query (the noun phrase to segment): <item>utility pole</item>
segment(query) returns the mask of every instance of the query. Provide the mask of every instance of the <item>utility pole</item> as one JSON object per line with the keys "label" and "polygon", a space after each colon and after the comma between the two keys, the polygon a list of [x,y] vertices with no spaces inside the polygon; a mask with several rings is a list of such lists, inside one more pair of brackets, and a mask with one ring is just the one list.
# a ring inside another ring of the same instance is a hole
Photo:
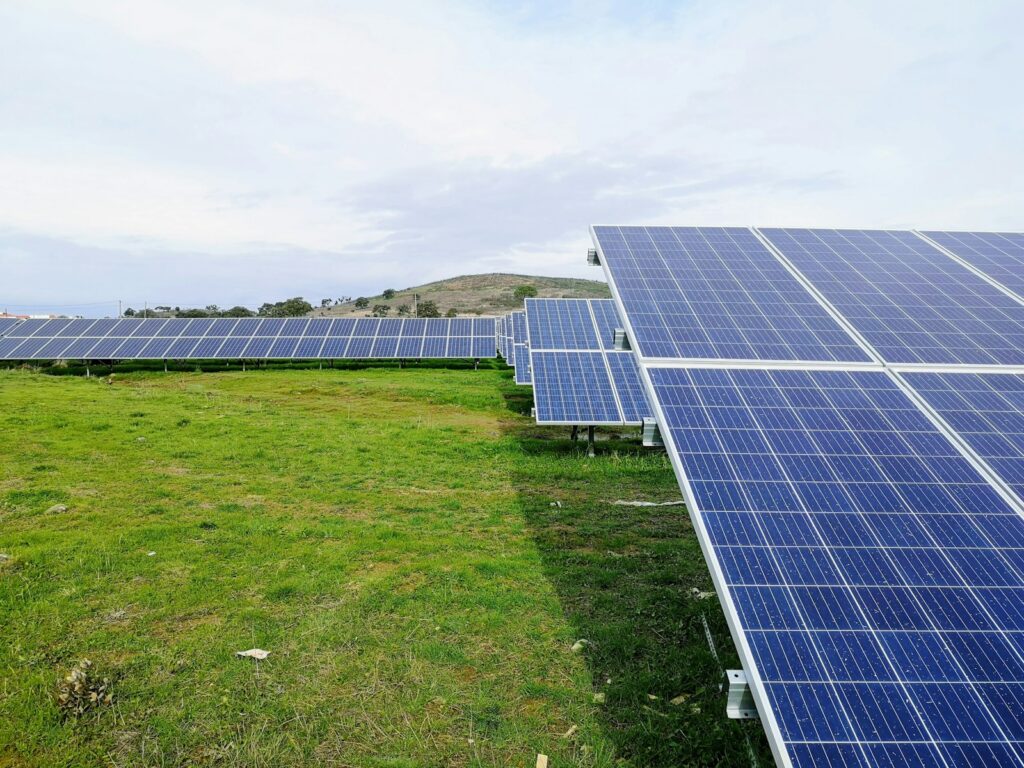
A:
{"label": "utility pole", "polygon": [[118,299],[118,318],[122,318],[122,301]]}

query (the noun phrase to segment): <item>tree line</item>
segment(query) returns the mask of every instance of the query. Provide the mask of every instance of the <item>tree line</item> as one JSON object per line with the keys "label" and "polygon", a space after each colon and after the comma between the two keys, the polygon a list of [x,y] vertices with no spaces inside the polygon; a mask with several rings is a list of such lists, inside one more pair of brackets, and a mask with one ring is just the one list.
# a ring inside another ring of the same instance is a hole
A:
{"label": "tree line", "polygon": [[[276,302],[263,303],[256,311],[240,305],[225,309],[215,305],[208,305],[203,308],[187,308],[164,306],[136,310],[130,307],[123,312],[124,317],[149,318],[232,318],[255,317],[301,317],[312,313],[315,307],[302,297],[295,297]],[[391,315],[392,305],[379,302],[370,307],[370,298],[361,296],[354,299],[350,297],[328,298],[321,299],[320,310],[352,303],[356,309],[370,309],[373,317],[386,317]],[[434,300],[418,301],[418,295],[414,295],[414,304],[403,303],[394,308],[396,317],[440,318],[443,314]],[[523,285],[516,288],[512,294],[517,301],[537,295],[536,287]],[[398,292],[390,287],[382,292],[382,299],[393,300]],[[459,312],[452,307],[444,313],[444,317],[457,317]]]}

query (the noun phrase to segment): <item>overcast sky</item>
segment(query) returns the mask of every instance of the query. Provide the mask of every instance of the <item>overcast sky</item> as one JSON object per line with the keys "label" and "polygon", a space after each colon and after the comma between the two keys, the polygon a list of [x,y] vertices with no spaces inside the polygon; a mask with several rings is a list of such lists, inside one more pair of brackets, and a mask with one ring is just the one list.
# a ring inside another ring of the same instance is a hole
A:
{"label": "overcast sky", "polygon": [[585,261],[589,225],[637,223],[1023,229],[1024,193],[1024,3],[932,0],[780,1],[509,3],[127,0],[0,1],[0,309],[113,314],[118,298],[128,305],[253,304],[298,294],[310,299],[374,293],[459,274],[498,271],[601,278]]}

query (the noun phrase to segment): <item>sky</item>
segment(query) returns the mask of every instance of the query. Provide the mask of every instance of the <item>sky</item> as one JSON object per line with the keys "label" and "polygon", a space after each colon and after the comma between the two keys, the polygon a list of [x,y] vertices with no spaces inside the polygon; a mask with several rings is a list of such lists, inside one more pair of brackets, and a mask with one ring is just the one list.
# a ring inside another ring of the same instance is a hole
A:
{"label": "sky", "polygon": [[497,271],[601,279],[601,271],[584,264],[591,224],[739,225],[1024,230],[1023,2],[1011,1],[754,0],[693,2],[348,2],[243,0],[4,0],[0,5],[0,310],[111,315],[122,306],[251,306],[300,294],[310,300],[372,294],[462,274]]}

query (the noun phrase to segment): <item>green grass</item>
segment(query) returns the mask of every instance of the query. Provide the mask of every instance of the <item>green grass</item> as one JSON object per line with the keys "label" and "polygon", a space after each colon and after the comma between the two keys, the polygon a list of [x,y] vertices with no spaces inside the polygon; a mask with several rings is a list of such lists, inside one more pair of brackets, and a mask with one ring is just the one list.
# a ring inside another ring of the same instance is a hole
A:
{"label": "green grass", "polygon": [[[683,509],[614,507],[614,499],[679,497],[667,459],[628,440],[602,440],[595,460],[557,431],[536,428],[523,414],[530,397],[499,370],[424,369],[282,370],[218,373],[132,373],[105,380],[0,370],[0,554],[0,701],[0,766],[158,765],[527,766],[543,751],[555,766],[748,765],[746,737],[767,757],[759,725],[728,722],[700,616],[705,613],[726,660],[733,654],[718,604],[690,596],[690,588],[710,589],[708,575]],[[53,696],[58,680],[83,657],[113,681],[114,705],[77,720],[62,721]],[[272,652],[264,663],[234,657],[234,652],[256,646]],[[582,654],[570,650],[580,637],[591,643]]]}

